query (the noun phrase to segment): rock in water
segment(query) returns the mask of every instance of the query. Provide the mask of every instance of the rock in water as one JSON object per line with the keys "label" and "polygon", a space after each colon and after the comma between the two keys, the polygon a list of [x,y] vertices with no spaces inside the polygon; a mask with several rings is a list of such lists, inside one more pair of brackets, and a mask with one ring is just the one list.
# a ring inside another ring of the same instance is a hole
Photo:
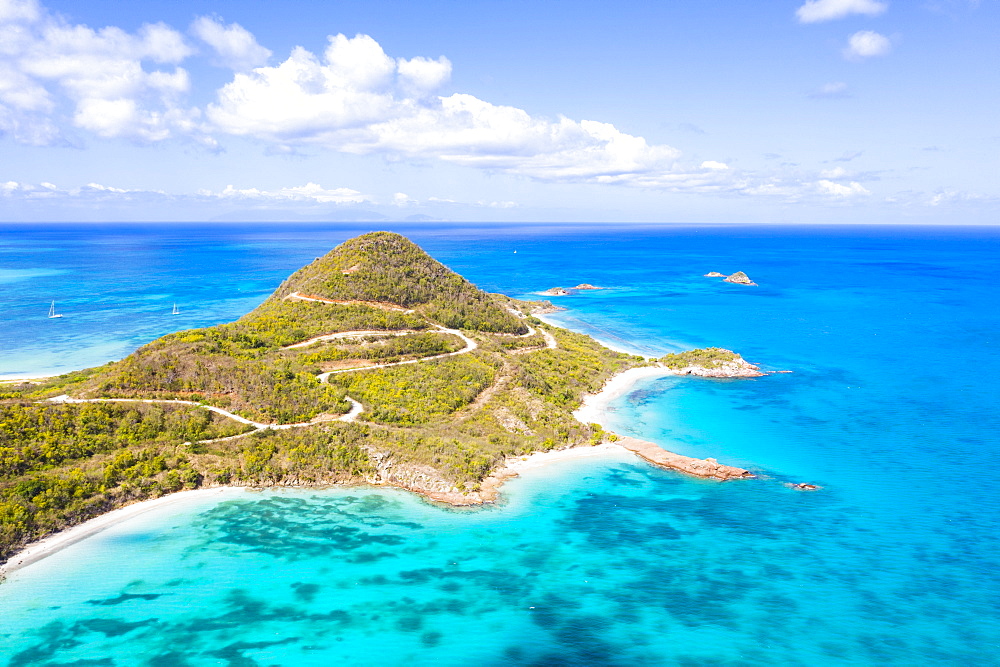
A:
{"label": "rock in water", "polygon": [[727,278],[726,274],[721,273],[719,272],[713,271],[706,274],[705,273],[705,277],[716,277]]}
{"label": "rock in water", "polygon": [[604,288],[596,286],[586,283],[582,283],[572,288],[578,290],[599,290]]}
{"label": "rock in water", "polygon": [[562,296],[571,294],[567,290],[561,287],[554,287],[542,293],[543,295],[552,296]]}
{"label": "rock in water", "polygon": [[739,271],[725,278],[724,282],[753,286],[757,284],[750,280],[748,276],[743,271]]}

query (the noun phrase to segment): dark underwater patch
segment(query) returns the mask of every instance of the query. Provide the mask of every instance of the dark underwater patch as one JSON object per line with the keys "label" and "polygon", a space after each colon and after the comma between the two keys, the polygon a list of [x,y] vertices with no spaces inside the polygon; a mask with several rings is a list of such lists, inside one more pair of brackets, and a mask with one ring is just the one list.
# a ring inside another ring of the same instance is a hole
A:
{"label": "dark underwater patch", "polygon": [[306,602],[312,602],[314,599],[320,588],[317,584],[295,582],[291,586],[294,590],[294,594],[297,599]]}
{"label": "dark underwater patch", "polygon": [[267,648],[292,643],[299,642],[300,638],[295,637],[276,641],[246,642],[237,642],[217,650],[206,652],[206,655],[217,657],[225,660],[230,667],[257,667],[261,663],[244,655],[244,651]]}
{"label": "dark underwater patch", "polygon": [[114,606],[136,600],[141,600],[146,601],[155,600],[164,594],[136,594],[124,593],[116,597],[99,600],[87,600],[87,604],[102,606]]}

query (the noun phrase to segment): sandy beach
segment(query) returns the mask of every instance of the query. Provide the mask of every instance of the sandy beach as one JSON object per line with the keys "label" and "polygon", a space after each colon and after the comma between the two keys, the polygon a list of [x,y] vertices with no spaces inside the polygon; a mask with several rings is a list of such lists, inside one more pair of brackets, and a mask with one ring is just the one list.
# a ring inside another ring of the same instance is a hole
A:
{"label": "sandy beach", "polygon": [[220,495],[231,489],[240,487],[216,487],[178,492],[150,500],[140,502],[117,509],[57,533],[31,544],[10,558],[7,562],[0,566],[0,578],[29,565],[124,521],[132,519],[156,508],[186,500],[198,495]]}
{"label": "sandy beach", "polygon": [[47,380],[58,376],[58,374],[48,373],[40,373],[38,374],[34,374],[11,376],[0,376],[0,384],[17,383],[32,381]]}
{"label": "sandy beach", "polygon": [[596,423],[606,427],[605,419],[607,407],[614,400],[629,392],[637,382],[643,379],[676,375],[671,370],[661,367],[644,367],[630,369],[612,377],[597,394],[591,394],[585,395],[581,406],[573,414],[578,420],[584,423]]}
{"label": "sandy beach", "polygon": [[604,443],[593,446],[581,446],[568,449],[544,452],[534,452],[528,456],[508,457],[505,462],[504,472],[518,474],[543,467],[551,464],[569,460],[599,456],[626,451],[624,448],[612,443]]}

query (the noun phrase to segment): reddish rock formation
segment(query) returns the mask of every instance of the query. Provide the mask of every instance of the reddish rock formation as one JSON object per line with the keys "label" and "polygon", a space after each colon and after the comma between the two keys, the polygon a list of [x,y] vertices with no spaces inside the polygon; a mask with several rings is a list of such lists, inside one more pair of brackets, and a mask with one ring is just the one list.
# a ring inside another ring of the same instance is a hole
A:
{"label": "reddish rock formation", "polygon": [[655,444],[630,437],[620,437],[615,443],[633,452],[647,461],[666,468],[703,478],[725,481],[733,479],[743,479],[754,478],[753,474],[746,470],[731,466],[720,464],[713,458],[701,459],[684,456],[667,451]]}

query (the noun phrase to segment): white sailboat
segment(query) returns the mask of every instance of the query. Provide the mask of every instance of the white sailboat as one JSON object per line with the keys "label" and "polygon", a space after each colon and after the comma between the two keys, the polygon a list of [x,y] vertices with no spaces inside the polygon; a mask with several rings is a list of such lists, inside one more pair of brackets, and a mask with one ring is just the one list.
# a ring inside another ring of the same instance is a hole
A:
{"label": "white sailboat", "polygon": [[64,316],[61,314],[57,314],[55,310],[55,301],[53,300],[49,309],[48,318],[61,318]]}
{"label": "white sailboat", "polygon": [[180,313],[176,303],[174,303],[173,306],[172,315],[179,315]]}

